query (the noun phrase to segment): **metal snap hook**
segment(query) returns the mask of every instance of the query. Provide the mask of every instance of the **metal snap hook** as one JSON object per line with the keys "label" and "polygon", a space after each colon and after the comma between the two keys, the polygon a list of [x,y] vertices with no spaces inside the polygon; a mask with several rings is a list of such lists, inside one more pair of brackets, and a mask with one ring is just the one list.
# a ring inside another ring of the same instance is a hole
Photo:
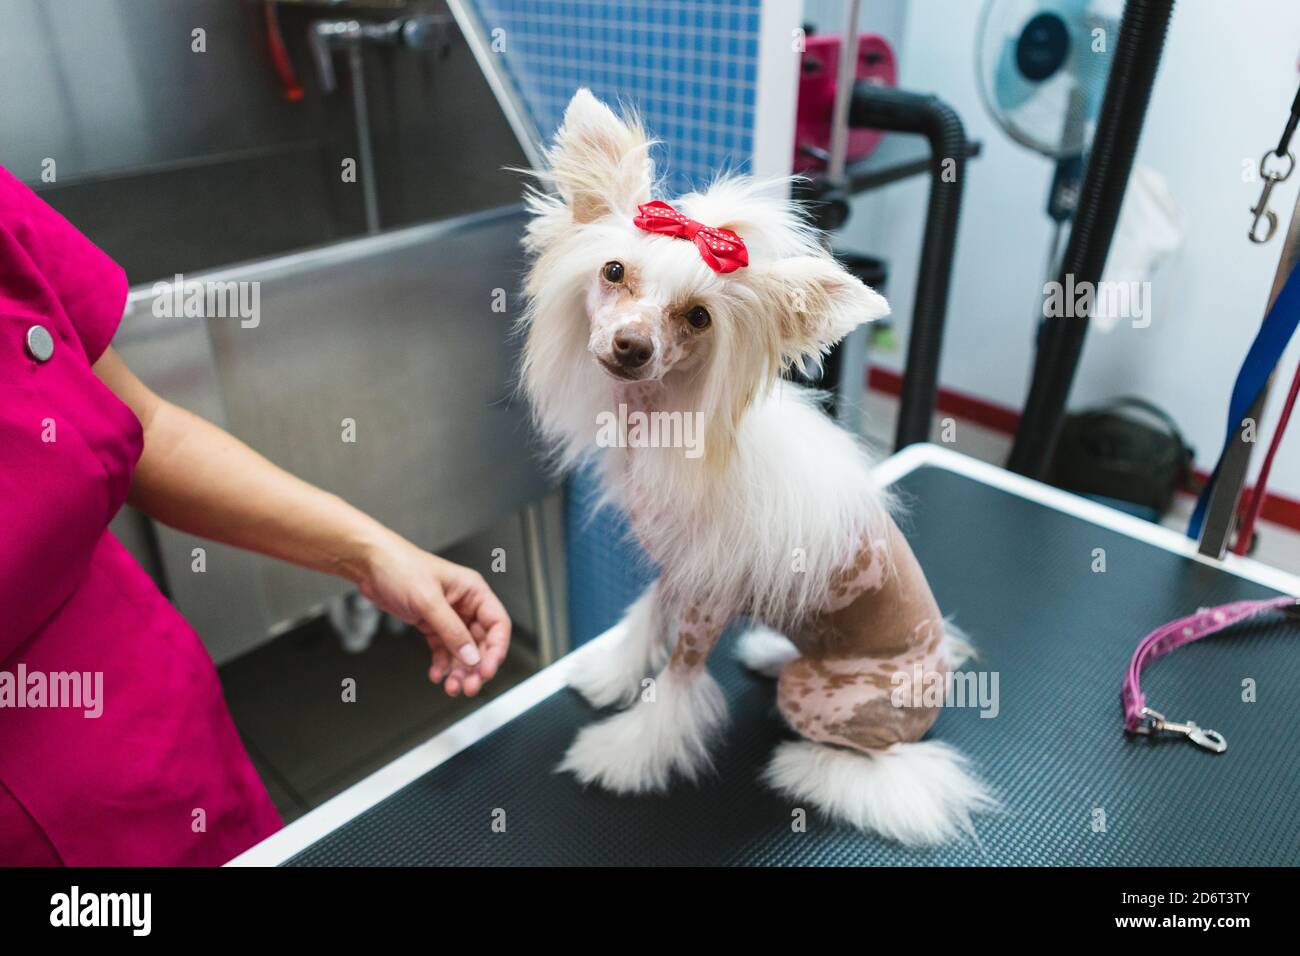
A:
{"label": "metal snap hook", "polygon": [[[1288,179],[1295,169],[1296,161],[1294,154],[1289,151],[1283,154],[1273,150],[1264,154],[1260,162],[1260,174],[1265,182],[1258,202],[1250,211],[1254,217],[1248,234],[1251,241],[1257,244],[1267,243],[1276,232],[1278,221],[1276,213],[1267,207],[1274,185]],[[1270,156],[1284,157],[1290,161],[1285,173],[1266,170],[1266,162]],[[1262,225],[1264,234],[1259,234]]]}
{"label": "metal snap hook", "polygon": [[1194,722],[1189,720],[1184,723],[1169,722],[1161,713],[1145,706],[1140,713],[1152,723],[1147,727],[1139,728],[1139,732],[1150,734],[1161,732],[1181,734],[1200,747],[1214,753],[1224,753],[1227,748],[1226,739],[1219,732],[1201,727]]}

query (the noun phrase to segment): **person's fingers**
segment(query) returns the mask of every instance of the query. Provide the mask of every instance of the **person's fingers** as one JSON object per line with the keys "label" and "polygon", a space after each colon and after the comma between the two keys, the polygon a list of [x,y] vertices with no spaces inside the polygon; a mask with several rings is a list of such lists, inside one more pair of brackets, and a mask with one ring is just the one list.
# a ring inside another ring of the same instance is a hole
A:
{"label": "person's fingers", "polygon": [[504,654],[510,644],[511,628],[508,619],[491,624],[486,630],[482,643],[487,647],[500,652]]}
{"label": "person's fingers", "polygon": [[445,594],[432,597],[421,613],[419,626],[429,640],[434,655],[430,671],[430,678],[441,683],[450,696],[475,696],[498,671],[508,648],[511,624],[504,607],[480,575],[475,574],[468,577],[463,587],[446,592],[457,596],[455,601],[448,601]]}
{"label": "person's fingers", "polygon": [[508,642],[511,630],[511,622],[509,616],[504,607],[493,591],[484,581],[475,610],[474,620],[483,626],[486,631],[490,632],[495,627],[499,625],[504,627],[504,638]]}
{"label": "person's fingers", "polygon": [[480,669],[486,672],[490,670],[489,677],[495,675],[507,655],[510,637],[509,622],[499,622],[488,629],[481,645],[483,652],[483,661],[480,665]]}
{"label": "person's fingers", "polygon": [[442,681],[452,669],[453,663],[449,653],[443,646],[439,645],[432,648],[432,662],[429,673],[430,680],[436,684]]}
{"label": "person's fingers", "polygon": [[504,607],[480,574],[470,573],[464,583],[464,589],[456,603],[456,610],[469,623],[470,631],[481,652],[481,659],[475,670],[484,682],[494,677],[507,653],[512,623]]}
{"label": "person's fingers", "polygon": [[480,663],[473,669],[481,678],[484,684],[493,677],[499,667],[500,659],[493,659],[499,656],[487,645],[487,630],[476,620],[470,622],[469,626],[471,634],[479,648],[481,655]]}
{"label": "person's fingers", "polygon": [[490,589],[482,575],[473,569],[457,566],[455,573],[442,581],[449,599],[455,604],[469,603],[476,604],[481,594]]}
{"label": "person's fingers", "polygon": [[422,633],[441,642],[458,659],[472,668],[482,660],[480,651],[464,622],[439,591],[427,600],[421,610],[418,626]]}
{"label": "person's fingers", "polygon": [[464,577],[457,579],[454,586],[447,590],[448,597],[467,621],[478,621],[486,628],[498,620],[509,620],[508,613],[485,579],[476,572],[468,571]]}
{"label": "person's fingers", "polygon": [[468,697],[477,695],[489,678],[482,673],[482,663],[476,668],[468,668],[461,664],[454,662],[446,678],[445,688],[455,686],[458,692]]}
{"label": "person's fingers", "polygon": [[483,659],[477,669],[486,681],[496,676],[501,666],[504,656],[504,652],[498,648],[484,647]]}

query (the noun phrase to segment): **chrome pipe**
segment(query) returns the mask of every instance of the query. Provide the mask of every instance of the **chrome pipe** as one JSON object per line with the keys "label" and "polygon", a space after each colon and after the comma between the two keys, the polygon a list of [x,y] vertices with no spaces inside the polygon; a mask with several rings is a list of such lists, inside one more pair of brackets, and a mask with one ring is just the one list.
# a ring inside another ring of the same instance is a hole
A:
{"label": "chrome pipe", "polygon": [[844,23],[841,31],[840,52],[837,65],[837,76],[835,98],[833,107],[827,176],[833,186],[844,185],[848,146],[849,126],[849,109],[855,86],[859,29],[860,0],[846,0]]}

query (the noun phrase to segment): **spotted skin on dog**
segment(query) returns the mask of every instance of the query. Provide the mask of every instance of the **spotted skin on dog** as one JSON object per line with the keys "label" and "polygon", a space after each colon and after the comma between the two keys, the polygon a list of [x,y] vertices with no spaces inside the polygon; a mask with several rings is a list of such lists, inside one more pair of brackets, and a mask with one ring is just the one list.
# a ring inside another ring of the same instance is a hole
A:
{"label": "spotted skin on dog", "polygon": [[[831,573],[828,607],[790,635],[802,655],[784,666],[778,681],[778,708],[791,727],[807,739],[868,752],[885,749],[892,744],[920,740],[937,719],[938,709],[921,692],[927,682],[946,673],[945,624],[917,562],[892,522],[886,539],[864,540],[849,563]],[[702,668],[731,616],[690,603],[680,616],[669,667],[688,675]],[[914,693],[913,684],[918,673],[923,684]]]}
{"label": "spotted skin on dog", "polygon": [[689,673],[702,666],[728,623],[728,616],[714,613],[692,603],[683,614],[678,627],[676,640],[669,666],[681,672]]}
{"label": "spotted skin on dog", "polygon": [[783,668],[778,681],[778,708],[791,727],[807,739],[871,752],[897,743],[919,740],[939,716],[937,707],[915,704],[912,684],[918,668],[923,681],[948,669],[944,645],[944,622],[912,554],[891,525],[891,541],[864,541],[850,564],[832,574],[830,607],[790,636],[802,654]]}

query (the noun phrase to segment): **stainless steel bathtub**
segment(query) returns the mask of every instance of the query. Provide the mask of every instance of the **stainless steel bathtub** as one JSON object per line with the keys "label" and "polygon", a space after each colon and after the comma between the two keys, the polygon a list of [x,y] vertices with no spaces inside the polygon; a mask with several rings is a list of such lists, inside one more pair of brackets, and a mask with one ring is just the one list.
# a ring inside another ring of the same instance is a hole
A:
{"label": "stainless steel bathtub", "polygon": [[[184,278],[184,283],[244,283],[246,305],[256,288],[255,318],[170,316],[176,283],[134,289],[115,346],[140,377],[161,395],[214,421],[293,473],[340,495],[428,549],[438,549],[462,540],[509,514],[536,505],[552,488],[534,459],[525,407],[513,394],[518,342],[512,331],[520,303],[522,211],[509,207]],[[346,590],[347,583],[153,525],[128,508],[113,527],[150,569],[220,663],[247,650]],[[550,600],[544,555],[556,542],[544,540],[556,524],[534,507],[522,524],[534,599],[544,659],[558,653]],[[204,548],[204,570],[198,570],[195,548]]]}

